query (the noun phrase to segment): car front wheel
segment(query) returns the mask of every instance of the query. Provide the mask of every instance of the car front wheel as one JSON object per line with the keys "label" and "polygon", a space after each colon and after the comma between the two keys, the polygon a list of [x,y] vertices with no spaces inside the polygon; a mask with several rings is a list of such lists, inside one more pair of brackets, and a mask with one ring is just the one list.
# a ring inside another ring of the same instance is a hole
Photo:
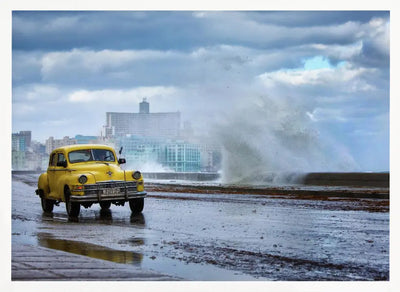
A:
{"label": "car front wheel", "polygon": [[75,202],[71,202],[70,199],[70,191],[67,187],[65,190],[65,198],[66,210],[69,217],[78,217],[80,212],[80,204]]}
{"label": "car front wheel", "polygon": [[51,213],[53,210],[54,205],[54,201],[46,199],[45,197],[44,199],[44,194],[41,198],[41,202],[42,210],[47,213]]}
{"label": "car front wheel", "polygon": [[135,214],[141,213],[144,207],[144,198],[139,198],[137,199],[133,199],[129,200],[129,205],[132,213]]}

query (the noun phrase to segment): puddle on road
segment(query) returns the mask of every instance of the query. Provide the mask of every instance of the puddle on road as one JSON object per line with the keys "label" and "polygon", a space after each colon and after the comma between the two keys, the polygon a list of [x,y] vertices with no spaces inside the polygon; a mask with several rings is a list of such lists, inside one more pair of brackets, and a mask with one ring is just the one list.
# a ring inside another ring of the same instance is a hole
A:
{"label": "puddle on road", "polygon": [[142,213],[138,214],[132,214],[128,217],[124,216],[118,217],[113,217],[113,214],[111,210],[81,210],[80,216],[76,218],[69,218],[67,214],[62,211],[55,210],[51,213],[47,213],[43,212],[38,218],[40,220],[44,223],[60,224],[64,225],[66,223],[76,223],[93,224],[116,225],[129,225],[137,227],[142,228],[146,226],[146,221],[144,216]]}
{"label": "puddle on road", "polygon": [[265,278],[257,278],[247,274],[237,271],[220,268],[214,265],[197,263],[189,263],[174,259],[164,257],[150,258],[144,257],[141,267],[178,277],[188,281],[265,281]]}
{"label": "puddle on road", "polygon": [[121,240],[117,243],[120,244],[128,244],[132,246],[140,246],[145,244],[145,240],[143,238],[139,238],[133,237],[125,240]]}
{"label": "puddle on road", "polygon": [[[45,233],[37,233],[38,245],[48,248],[108,261],[124,264],[132,264],[136,266],[140,266],[145,269],[153,270],[159,272],[169,274],[189,280],[206,280],[210,281],[233,280],[238,281],[253,280],[261,280],[236,271],[225,270],[212,265],[208,265],[189,263],[185,263],[180,261],[162,257],[155,257],[145,258],[142,254],[130,251],[117,250],[94,244],[77,241],[53,238],[51,234]],[[135,240],[131,238],[126,241],[137,246],[144,244],[144,240],[139,238]]]}
{"label": "puddle on road", "polygon": [[98,259],[105,260],[117,263],[128,264],[139,264],[143,261],[143,256],[142,254],[130,251],[115,250],[103,246],[77,241],[61,239],[52,238],[49,234],[43,233],[39,233],[37,236],[39,245],[43,247],[49,248],[76,254],[90,257]]}

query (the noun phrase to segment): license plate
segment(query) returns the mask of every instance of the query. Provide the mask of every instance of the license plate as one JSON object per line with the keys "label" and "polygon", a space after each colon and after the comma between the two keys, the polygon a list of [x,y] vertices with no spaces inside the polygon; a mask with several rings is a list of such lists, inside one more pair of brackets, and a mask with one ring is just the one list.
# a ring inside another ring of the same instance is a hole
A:
{"label": "license plate", "polygon": [[110,196],[117,195],[121,193],[120,188],[109,188],[107,189],[103,189],[103,196]]}

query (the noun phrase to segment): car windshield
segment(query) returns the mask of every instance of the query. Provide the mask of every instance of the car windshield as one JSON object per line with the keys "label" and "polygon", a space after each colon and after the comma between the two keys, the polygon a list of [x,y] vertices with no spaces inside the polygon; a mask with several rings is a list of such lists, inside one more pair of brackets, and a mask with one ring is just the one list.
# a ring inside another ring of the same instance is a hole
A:
{"label": "car windshield", "polygon": [[100,161],[111,162],[115,161],[115,158],[113,152],[109,150],[105,149],[84,149],[80,150],[72,151],[68,155],[70,163],[74,163],[92,161]]}

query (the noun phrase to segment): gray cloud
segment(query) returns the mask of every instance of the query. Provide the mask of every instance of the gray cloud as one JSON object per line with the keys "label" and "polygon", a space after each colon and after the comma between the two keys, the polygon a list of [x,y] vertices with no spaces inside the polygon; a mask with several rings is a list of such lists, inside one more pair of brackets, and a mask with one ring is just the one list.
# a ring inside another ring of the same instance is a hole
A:
{"label": "gray cloud", "polygon": [[[260,99],[274,103],[279,99],[296,101],[297,107],[286,106],[287,114],[297,114],[324,139],[337,142],[337,148],[348,148],[345,152],[356,156],[361,168],[377,167],[366,154],[361,155],[360,147],[379,149],[382,161],[388,161],[388,154],[385,150],[389,140],[389,12],[361,12],[209,12],[31,12],[15,11],[13,17],[13,131],[32,129],[34,137],[43,140],[47,137],[80,134],[98,134],[104,122],[105,111],[137,111],[137,103],[144,97],[148,97],[153,111],[181,111],[183,117],[192,119],[195,127],[204,134],[210,133],[220,117],[239,117],[240,109]],[[304,63],[317,56],[326,61],[322,68],[306,69]]]}

